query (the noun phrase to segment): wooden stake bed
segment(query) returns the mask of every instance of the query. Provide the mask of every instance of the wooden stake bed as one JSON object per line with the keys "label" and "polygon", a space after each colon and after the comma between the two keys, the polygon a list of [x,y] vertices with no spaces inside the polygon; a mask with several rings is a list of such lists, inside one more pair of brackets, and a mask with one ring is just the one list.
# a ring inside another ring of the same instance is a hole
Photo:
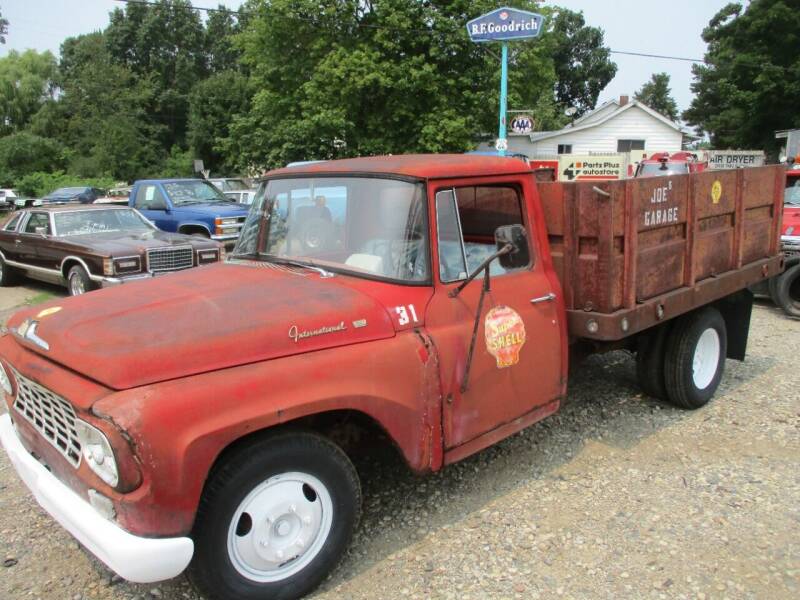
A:
{"label": "wooden stake bed", "polygon": [[779,245],[785,169],[778,165],[763,167],[607,182],[537,183],[545,215],[553,262],[562,284],[571,336],[601,340],[618,340],[658,323],[730,294],[780,272],[784,265]]}

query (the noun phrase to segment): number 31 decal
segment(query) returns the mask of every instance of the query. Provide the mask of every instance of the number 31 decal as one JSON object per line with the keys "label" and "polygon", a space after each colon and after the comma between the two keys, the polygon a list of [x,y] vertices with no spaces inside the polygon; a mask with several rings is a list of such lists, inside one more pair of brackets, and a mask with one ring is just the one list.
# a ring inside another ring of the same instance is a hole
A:
{"label": "number 31 decal", "polygon": [[413,304],[406,306],[398,306],[394,308],[398,316],[398,324],[402,326],[408,324],[413,320],[414,323],[418,323],[419,321]]}

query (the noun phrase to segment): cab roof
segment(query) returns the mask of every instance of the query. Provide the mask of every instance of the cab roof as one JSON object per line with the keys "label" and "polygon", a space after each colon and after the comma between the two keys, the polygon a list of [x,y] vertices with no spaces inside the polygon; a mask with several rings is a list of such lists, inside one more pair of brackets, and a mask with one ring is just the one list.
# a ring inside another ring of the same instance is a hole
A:
{"label": "cab roof", "polygon": [[466,154],[422,154],[418,155],[396,155],[355,158],[327,161],[273,170],[266,174],[265,178],[315,175],[319,176],[345,174],[395,175],[419,179],[434,179],[477,176],[531,173],[531,167],[517,158]]}

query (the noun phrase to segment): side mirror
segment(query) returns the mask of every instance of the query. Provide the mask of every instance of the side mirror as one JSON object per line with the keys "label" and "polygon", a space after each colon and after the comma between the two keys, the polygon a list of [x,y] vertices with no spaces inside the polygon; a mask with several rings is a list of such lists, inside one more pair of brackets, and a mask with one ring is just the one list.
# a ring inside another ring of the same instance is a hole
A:
{"label": "side mirror", "polygon": [[500,265],[505,269],[510,270],[526,267],[530,262],[530,256],[526,230],[523,225],[517,224],[498,227],[495,231],[495,238],[496,246],[498,250],[509,244],[513,247],[512,252],[499,256]]}

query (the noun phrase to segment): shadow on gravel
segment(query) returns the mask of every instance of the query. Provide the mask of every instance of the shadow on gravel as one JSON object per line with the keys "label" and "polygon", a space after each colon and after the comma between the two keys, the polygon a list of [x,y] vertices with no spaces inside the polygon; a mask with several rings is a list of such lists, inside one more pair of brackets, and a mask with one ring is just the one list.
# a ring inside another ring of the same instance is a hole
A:
{"label": "shadow on gravel", "polygon": [[[399,455],[387,449],[371,454],[356,462],[363,486],[364,508],[362,520],[346,558],[319,591],[325,591],[358,575],[389,556],[415,543],[432,531],[461,521],[495,499],[510,493],[531,481],[565,479],[554,472],[571,461],[590,442],[595,441],[610,447],[631,448],[654,433],[679,423],[693,414],[643,395],[637,386],[634,357],[626,352],[614,352],[601,356],[589,357],[569,382],[569,398],[558,413],[506,440],[436,474],[421,477],[409,472]],[[756,356],[739,368],[740,363],[729,360],[717,400],[768,370],[776,361]]]}

